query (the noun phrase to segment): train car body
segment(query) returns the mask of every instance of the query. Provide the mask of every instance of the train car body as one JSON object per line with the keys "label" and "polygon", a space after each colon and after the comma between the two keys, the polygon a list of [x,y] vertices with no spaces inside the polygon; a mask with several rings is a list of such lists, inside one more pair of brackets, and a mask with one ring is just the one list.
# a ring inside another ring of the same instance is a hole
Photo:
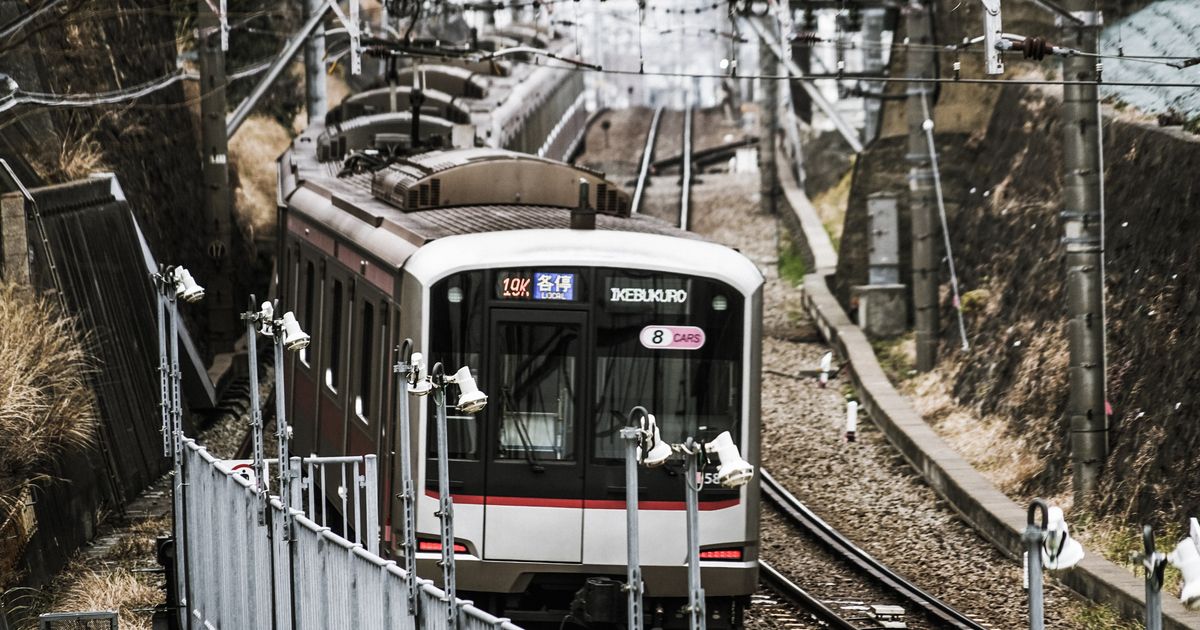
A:
{"label": "train car body", "polygon": [[[392,112],[378,112],[375,97],[350,97],[329,121],[306,129],[280,161],[280,290],[283,303],[312,335],[312,345],[288,359],[286,393],[295,453],[327,455],[379,454],[381,475],[381,529],[386,548],[394,551],[402,539],[396,404],[410,405],[417,500],[418,573],[427,577],[441,576],[436,459],[430,399],[401,396],[391,369],[400,340],[413,339],[417,350],[452,371],[468,365],[491,401],[481,414],[449,414],[450,477],[455,506],[457,585],[485,608],[523,622],[560,622],[592,577],[623,579],[626,567],[624,444],[617,435],[633,405],[655,412],[665,440],[708,440],[728,429],[749,461],[758,462],[762,277],[743,255],[652,218],[629,215],[629,195],[600,174],[534,155],[483,146],[417,152]],[[700,501],[702,576],[713,627],[739,626],[741,610],[757,587],[758,485],[726,490],[715,483],[716,464],[706,467]],[[684,487],[679,466],[640,471],[641,554],[649,621],[659,627],[686,627],[680,608],[687,598]],[[492,128],[491,141],[552,148],[577,112],[552,90],[540,102],[560,118],[531,111],[525,120],[546,120],[541,127],[502,122]],[[355,153],[385,145],[411,152],[352,169]],[[443,91],[436,103],[476,119],[478,100]],[[516,105],[492,103],[493,122],[515,117]],[[432,130],[463,124],[439,117]],[[475,145],[486,145],[486,133],[475,133]]]}

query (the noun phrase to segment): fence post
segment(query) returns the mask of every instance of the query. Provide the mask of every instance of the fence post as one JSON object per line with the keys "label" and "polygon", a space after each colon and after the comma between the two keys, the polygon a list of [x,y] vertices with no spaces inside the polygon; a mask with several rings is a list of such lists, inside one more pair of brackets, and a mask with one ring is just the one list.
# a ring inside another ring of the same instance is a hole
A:
{"label": "fence post", "polygon": [[378,522],[378,467],[376,455],[367,455],[365,459],[366,479],[366,540],[368,550],[373,554],[379,555],[379,548],[380,530]]}
{"label": "fence post", "polygon": [[8,193],[0,196],[0,249],[3,253],[3,265],[0,269],[0,275],[7,281],[27,286],[30,282],[29,257],[29,244],[26,226],[26,198],[20,193]]}

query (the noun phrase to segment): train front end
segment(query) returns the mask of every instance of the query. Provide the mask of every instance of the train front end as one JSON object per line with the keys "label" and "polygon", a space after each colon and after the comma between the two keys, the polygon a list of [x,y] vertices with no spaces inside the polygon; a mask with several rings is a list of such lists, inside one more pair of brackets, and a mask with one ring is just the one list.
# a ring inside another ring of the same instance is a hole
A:
{"label": "train front end", "polygon": [[[448,427],[458,589],[519,622],[560,622],[573,603],[577,611],[611,586],[626,575],[625,444],[618,434],[632,408],[641,405],[655,415],[665,441],[679,443],[690,437],[704,443],[729,430],[746,460],[758,464],[761,276],[755,265],[734,250],[687,236],[610,230],[531,229],[458,235],[436,240],[417,251],[405,265],[403,294],[420,297],[422,318],[408,332],[431,361],[441,361],[449,372],[468,365],[490,402],[479,415],[456,414],[451,390]],[[716,457],[704,470],[699,500],[702,583],[708,597],[709,627],[739,627],[742,608],[756,588],[758,551],[758,481],[730,490],[716,483]],[[639,469],[640,552],[649,627],[686,627],[687,619],[681,611],[688,594],[684,466],[678,460],[660,468]],[[420,574],[437,576],[440,554],[436,447],[432,403],[414,401],[414,443],[426,445],[425,465],[420,469],[417,525]]]}

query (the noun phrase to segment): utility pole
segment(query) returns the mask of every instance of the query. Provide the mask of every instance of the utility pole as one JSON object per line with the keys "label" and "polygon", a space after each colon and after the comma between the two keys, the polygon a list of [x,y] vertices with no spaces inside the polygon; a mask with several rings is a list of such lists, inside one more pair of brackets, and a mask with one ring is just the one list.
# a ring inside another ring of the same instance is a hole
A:
{"label": "utility pole", "polygon": [[[1104,346],[1102,180],[1100,165],[1098,89],[1096,85],[1064,85],[1064,159],[1065,165],[1063,226],[1066,257],[1069,358],[1069,392],[1068,409],[1073,467],[1073,486],[1076,506],[1095,495],[1101,468],[1108,451],[1108,420],[1106,411]],[[1063,44],[1085,52],[1096,52],[1100,15],[1094,11],[1094,0],[1065,0],[1062,6],[1084,21],[1083,25],[1064,23],[1062,37]],[[1063,60],[1063,80],[1090,82],[1097,81],[1096,61],[1090,57],[1072,56]]]}
{"label": "utility pole", "polygon": [[[883,55],[882,39],[884,27],[885,9],[865,9],[863,13],[864,28],[863,33],[863,72],[870,76],[881,76],[885,70]],[[877,137],[879,131],[882,102],[879,98],[863,97],[865,114],[863,138],[864,144],[869,143]],[[874,82],[864,82],[873,91],[881,86]]]}
{"label": "utility pole", "polygon": [[217,352],[230,350],[237,336],[239,320],[233,299],[233,268],[231,262],[232,230],[232,201],[227,168],[228,138],[226,124],[227,107],[225,54],[222,48],[221,23],[211,4],[205,0],[197,0],[201,86],[202,151],[205,200],[204,205],[205,233],[209,240],[206,250],[209,257],[211,273],[206,274],[208,287],[208,322],[210,347]]}
{"label": "utility pole", "polygon": [[[325,41],[324,27],[318,25],[306,42],[304,55],[305,71],[306,110],[309,123],[323,120],[328,108],[326,92],[326,79],[324,71]],[[306,21],[323,8],[323,0],[304,0],[304,17]]]}
{"label": "utility pole", "polygon": [[[909,130],[909,144],[907,158],[910,163],[909,182],[909,203],[911,218],[912,242],[911,253],[913,305],[915,317],[916,368],[923,373],[932,370],[937,360],[939,305],[936,213],[930,152],[923,127],[926,120],[926,106],[932,118],[932,96],[929,83],[915,82],[909,84],[906,107]],[[912,0],[906,8],[906,26],[909,46],[907,50],[907,76],[911,79],[925,79],[933,77],[934,60],[929,9],[919,0]]]}
{"label": "utility pole", "polygon": [[[761,117],[759,147],[760,187],[760,208],[765,213],[773,215],[777,213],[777,204],[779,188],[778,174],[776,166],[776,143],[779,127],[779,87],[776,80],[767,78],[761,80],[761,93],[760,107]],[[759,60],[762,76],[770,77],[779,75],[779,61],[768,45],[765,38],[759,38]],[[778,33],[777,22],[773,17],[763,17],[761,25],[766,32]]]}

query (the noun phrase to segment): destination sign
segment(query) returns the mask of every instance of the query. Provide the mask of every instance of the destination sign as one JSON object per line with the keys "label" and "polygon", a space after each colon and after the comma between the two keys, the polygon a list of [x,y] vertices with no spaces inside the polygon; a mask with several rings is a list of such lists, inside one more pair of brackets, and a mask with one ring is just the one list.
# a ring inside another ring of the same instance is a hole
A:
{"label": "destination sign", "polygon": [[605,282],[604,303],[607,310],[617,312],[645,312],[650,311],[667,314],[687,313],[690,295],[690,284],[688,280],[671,277],[608,277]]}
{"label": "destination sign", "polygon": [[496,297],[509,300],[554,301],[576,301],[577,277],[576,273],[544,272],[540,271],[526,272],[501,272],[497,278]]}

